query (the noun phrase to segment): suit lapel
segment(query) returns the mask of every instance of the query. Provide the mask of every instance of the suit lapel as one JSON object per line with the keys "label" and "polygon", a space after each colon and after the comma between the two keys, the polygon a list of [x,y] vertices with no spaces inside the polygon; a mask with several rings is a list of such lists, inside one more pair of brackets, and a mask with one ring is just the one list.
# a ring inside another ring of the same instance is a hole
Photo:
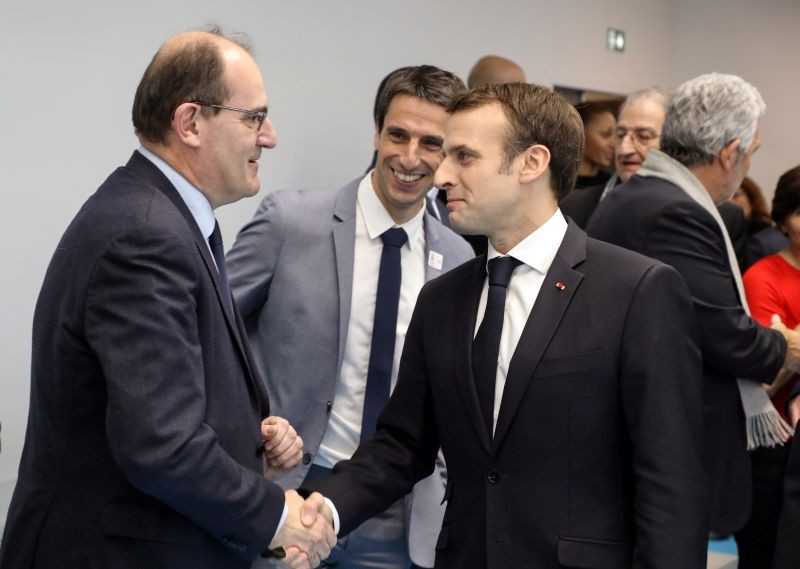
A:
{"label": "suit lapel", "polygon": [[571,222],[556,256],[545,278],[537,298],[524,328],[509,366],[493,441],[493,448],[498,448],[510,426],[541,358],[557,329],[563,316],[583,278],[583,274],[573,268],[585,259],[586,245],[586,235]]}
{"label": "suit lapel", "polygon": [[453,303],[453,327],[452,325],[454,348],[454,373],[458,389],[476,435],[488,454],[491,444],[481,412],[471,364],[472,358],[471,353],[478,306],[486,275],[486,256],[482,255],[470,261],[472,270],[469,275],[461,284],[463,288],[452,295]]}
{"label": "suit lapel", "polygon": [[357,193],[361,178],[357,179],[346,186],[339,191],[334,204],[333,221],[333,239],[338,286],[339,306],[338,352],[337,373],[341,366],[344,352],[351,307],[353,280],[356,223]]}
{"label": "suit lapel", "polygon": [[198,252],[203,260],[208,275],[212,282],[229,331],[240,354],[240,357],[249,380],[260,400],[262,409],[268,406],[265,401],[263,391],[253,372],[249,355],[249,351],[244,341],[245,336],[238,326],[232,309],[231,302],[227,301],[220,277],[207,243],[190,211],[178,192],[158,168],[138,152],[134,153],[127,166],[145,176],[170,200],[183,217],[189,230],[193,236]]}

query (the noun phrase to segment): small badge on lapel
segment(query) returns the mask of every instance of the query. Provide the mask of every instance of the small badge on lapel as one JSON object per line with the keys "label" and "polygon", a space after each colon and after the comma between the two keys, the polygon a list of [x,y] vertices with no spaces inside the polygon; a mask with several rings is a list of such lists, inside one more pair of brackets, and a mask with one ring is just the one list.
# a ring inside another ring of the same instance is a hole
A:
{"label": "small badge on lapel", "polygon": [[430,250],[428,258],[428,265],[433,268],[437,270],[442,270],[443,264],[443,257],[440,253]]}
{"label": "small badge on lapel", "polygon": [[558,290],[563,291],[567,288],[566,286],[563,282],[559,281],[560,282],[557,282],[555,286]]}

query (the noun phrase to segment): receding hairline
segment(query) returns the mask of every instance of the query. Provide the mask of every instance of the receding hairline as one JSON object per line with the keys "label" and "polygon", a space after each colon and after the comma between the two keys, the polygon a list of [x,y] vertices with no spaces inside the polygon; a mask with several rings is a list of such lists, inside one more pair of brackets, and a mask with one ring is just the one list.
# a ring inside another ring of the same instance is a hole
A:
{"label": "receding hairline", "polygon": [[156,58],[157,62],[163,58],[168,58],[178,52],[192,45],[203,44],[209,44],[214,46],[218,51],[221,57],[232,52],[244,54],[251,56],[249,48],[244,44],[235,41],[218,33],[200,30],[192,30],[175,35],[164,43],[157,53]]}

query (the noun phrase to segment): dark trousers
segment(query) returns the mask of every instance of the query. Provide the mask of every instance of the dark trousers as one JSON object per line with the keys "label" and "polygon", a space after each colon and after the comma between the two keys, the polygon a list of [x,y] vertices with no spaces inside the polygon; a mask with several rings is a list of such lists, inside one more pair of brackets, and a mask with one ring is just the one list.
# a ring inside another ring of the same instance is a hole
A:
{"label": "dark trousers", "polygon": [[783,500],[783,484],[784,472],[791,443],[779,447],[757,449],[751,453],[753,483],[752,512],[747,524],[735,534],[739,555],[738,569],[764,569],[772,566],[775,546],[777,528]]}

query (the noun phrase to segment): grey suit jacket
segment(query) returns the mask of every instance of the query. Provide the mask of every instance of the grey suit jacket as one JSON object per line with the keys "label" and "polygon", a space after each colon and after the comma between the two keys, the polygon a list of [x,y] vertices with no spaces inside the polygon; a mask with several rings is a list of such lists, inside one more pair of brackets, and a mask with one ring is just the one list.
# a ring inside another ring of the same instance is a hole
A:
{"label": "grey suit jacket", "polygon": [[[241,231],[226,259],[231,287],[246,324],[253,353],[267,383],[272,412],[289,420],[304,440],[305,454],[301,465],[278,482],[285,488],[298,487],[304,479],[325,432],[344,355],[346,336],[350,314],[353,276],[358,178],[337,191],[329,189],[275,191],[264,199],[254,217]],[[421,481],[415,489],[409,532],[410,552],[414,560],[424,550],[432,553],[444,510],[439,505],[444,493],[443,475],[437,471],[428,479]],[[470,259],[473,253],[464,239],[445,227],[426,211],[424,218],[426,255],[433,250],[443,256],[441,270],[426,265],[426,282]]]}

